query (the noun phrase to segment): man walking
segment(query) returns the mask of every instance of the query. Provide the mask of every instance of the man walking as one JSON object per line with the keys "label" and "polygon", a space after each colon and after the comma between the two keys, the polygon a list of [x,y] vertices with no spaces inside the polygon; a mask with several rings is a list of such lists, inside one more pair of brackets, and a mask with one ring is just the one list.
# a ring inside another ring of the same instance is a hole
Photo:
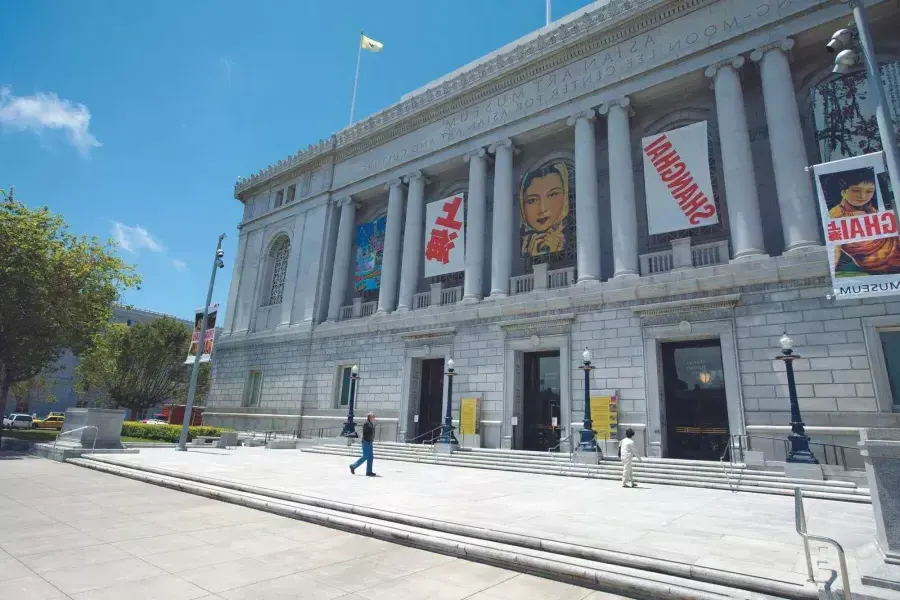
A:
{"label": "man walking", "polygon": [[375,416],[373,412],[369,412],[365,423],[363,427],[363,439],[361,445],[362,455],[357,461],[350,465],[351,474],[355,474],[355,470],[364,462],[366,462],[366,476],[372,477],[376,476],[372,469],[374,460],[373,449],[375,421]]}

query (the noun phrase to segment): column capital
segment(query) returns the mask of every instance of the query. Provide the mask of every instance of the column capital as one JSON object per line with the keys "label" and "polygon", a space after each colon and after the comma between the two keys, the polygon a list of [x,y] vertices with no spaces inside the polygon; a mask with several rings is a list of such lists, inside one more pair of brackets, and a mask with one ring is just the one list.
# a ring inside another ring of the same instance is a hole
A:
{"label": "column capital", "polygon": [[384,191],[390,191],[392,187],[397,186],[403,186],[403,178],[399,177],[391,180],[384,184]]}
{"label": "column capital", "polygon": [[412,180],[417,179],[423,179],[426,184],[430,182],[430,179],[424,174],[420,170],[416,170],[402,177],[403,182],[409,184]]}
{"label": "column capital", "polygon": [[510,138],[506,138],[493,143],[489,145],[488,150],[489,154],[496,154],[497,150],[502,147],[506,147],[511,148],[514,154],[518,154],[520,150],[512,141]]}
{"label": "column capital", "polygon": [[745,64],[745,60],[743,56],[739,55],[739,56],[734,57],[709,66],[704,70],[704,75],[712,80],[716,76],[718,72],[724,68],[732,68],[736,70],[740,69]]}
{"label": "column capital", "polygon": [[486,155],[486,151],[484,147],[479,147],[464,154],[464,161],[468,163],[473,158],[484,158]]}
{"label": "column capital", "polygon": [[623,96],[623,97],[611,100],[601,105],[597,110],[598,114],[603,115],[608,115],[613,106],[619,106],[626,109],[628,115],[630,116],[634,114],[630,98],[627,96]]}
{"label": "column capital", "polygon": [[590,121],[595,117],[596,111],[593,109],[589,109],[574,114],[567,119],[567,125],[571,127],[576,123],[578,119],[582,118],[586,119]]}
{"label": "column capital", "polygon": [[761,61],[764,56],[768,51],[775,50],[786,52],[790,50],[794,47],[795,43],[792,38],[785,38],[760,47],[752,51],[749,56],[751,61],[757,62]]}
{"label": "column capital", "polygon": [[360,204],[350,196],[345,196],[331,200],[336,205],[340,207],[351,205],[355,208]]}

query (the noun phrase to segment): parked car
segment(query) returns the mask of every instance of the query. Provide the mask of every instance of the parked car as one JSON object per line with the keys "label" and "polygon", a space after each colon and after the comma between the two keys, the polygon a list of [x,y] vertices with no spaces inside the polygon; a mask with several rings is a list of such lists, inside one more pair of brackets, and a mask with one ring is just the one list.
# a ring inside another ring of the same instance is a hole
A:
{"label": "parked car", "polygon": [[62,417],[64,420],[66,415],[65,412],[49,412],[48,417]]}
{"label": "parked car", "polygon": [[34,419],[32,427],[36,429],[53,429],[62,430],[65,421],[65,417],[55,416],[49,416],[44,419]]}
{"label": "parked car", "polygon": [[33,419],[31,415],[20,413],[13,413],[3,419],[3,426],[12,429],[28,429],[32,428]]}
{"label": "parked car", "polygon": [[146,424],[168,424],[165,415],[161,414],[153,414],[152,417],[142,420],[141,423]]}

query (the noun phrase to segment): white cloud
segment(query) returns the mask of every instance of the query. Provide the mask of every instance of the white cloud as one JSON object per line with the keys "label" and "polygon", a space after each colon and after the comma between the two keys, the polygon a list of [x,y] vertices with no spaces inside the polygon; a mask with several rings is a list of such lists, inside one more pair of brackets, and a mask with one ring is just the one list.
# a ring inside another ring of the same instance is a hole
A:
{"label": "white cloud", "polygon": [[146,229],[138,225],[132,227],[119,222],[114,222],[112,232],[114,239],[123,250],[134,253],[140,250],[145,249],[155,252],[162,252],[164,248]]}
{"label": "white cloud", "polygon": [[39,134],[46,130],[63,130],[71,143],[82,155],[87,155],[91,148],[102,146],[100,142],[89,131],[91,114],[85,105],[61,99],[54,93],[37,93],[31,96],[14,96],[10,87],[0,87],[0,125],[14,129],[34,132]]}
{"label": "white cloud", "polygon": [[187,263],[180,259],[176,258],[172,260],[172,264],[175,269],[183,272],[188,270]]}

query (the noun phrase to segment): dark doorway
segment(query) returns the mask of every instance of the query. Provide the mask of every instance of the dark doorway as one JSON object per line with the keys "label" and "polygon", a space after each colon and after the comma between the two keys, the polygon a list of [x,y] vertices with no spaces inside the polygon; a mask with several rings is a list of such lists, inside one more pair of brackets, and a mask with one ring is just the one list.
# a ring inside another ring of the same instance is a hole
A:
{"label": "dark doorway", "polygon": [[665,401],[666,457],[671,458],[697,460],[719,460],[728,446],[729,434],[725,384],[720,343],[718,339],[687,342],[665,343],[661,345]]}
{"label": "dark doorway", "polygon": [[524,358],[523,420],[523,442],[525,450],[541,450],[558,449],[561,428],[560,393],[560,351],[525,353]]}
{"label": "dark doorway", "polygon": [[444,374],[444,359],[428,359],[422,361],[421,383],[419,407],[419,419],[416,430],[416,436],[426,436],[420,442],[430,442],[432,437],[437,437],[437,432],[432,436],[424,435],[439,427],[442,421]]}

